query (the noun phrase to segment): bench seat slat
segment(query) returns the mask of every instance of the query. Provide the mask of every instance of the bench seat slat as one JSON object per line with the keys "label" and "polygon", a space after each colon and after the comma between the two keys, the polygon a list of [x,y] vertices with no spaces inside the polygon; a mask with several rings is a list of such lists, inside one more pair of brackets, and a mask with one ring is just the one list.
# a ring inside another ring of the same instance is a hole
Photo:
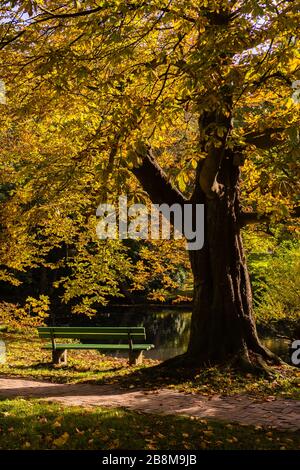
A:
{"label": "bench seat slat", "polygon": [[[103,332],[99,333],[77,332],[78,333],[66,332],[53,332],[53,334],[49,333],[43,333],[38,334],[42,338],[61,338],[80,339],[95,340],[100,339],[98,340],[105,339],[127,339],[129,333],[121,333],[117,332],[113,333],[111,332],[107,333]],[[129,335],[134,339],[145,339],[145,333],[136,333],[134,332]]]}
{"label": "bench seat slat", "polygon": [[75,333],[83,331],[89,333],[111,333],[115,332],[124,333],[130,333],[128,332],[137,333],[141,333],[145,332],[145,327],[37,327],[39,333],[43,333],[57,332],[73,332]]}
{"label": "bench seat slat", "polygon": [[[107,350],[128,350],[130,349],[128,344],[92,344],[72,343],[58,344],[54,345],[56,349],[64,350],[64,349],[68,350],[77,349],[86,350],[84,349]],[[133,344],[132,347],[133,350],[149,350],[155,347],[153,344]],[[42,349],[52,349],[52,344],[50,343],[42,346]]]}

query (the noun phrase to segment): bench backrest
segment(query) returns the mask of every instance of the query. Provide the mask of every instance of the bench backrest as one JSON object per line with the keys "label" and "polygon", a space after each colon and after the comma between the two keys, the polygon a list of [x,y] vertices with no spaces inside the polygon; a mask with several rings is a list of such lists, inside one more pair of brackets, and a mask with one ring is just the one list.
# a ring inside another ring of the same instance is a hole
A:
{"label": "bench backrest", "polygon": [[135,341],[146,340],[145,327],[38,327],[39,338],[52,338],[50,339],[59,338],[63,338],[83,340],[89,340],[93,341],[98,340],[123,340],[128,341],[128,339]]}

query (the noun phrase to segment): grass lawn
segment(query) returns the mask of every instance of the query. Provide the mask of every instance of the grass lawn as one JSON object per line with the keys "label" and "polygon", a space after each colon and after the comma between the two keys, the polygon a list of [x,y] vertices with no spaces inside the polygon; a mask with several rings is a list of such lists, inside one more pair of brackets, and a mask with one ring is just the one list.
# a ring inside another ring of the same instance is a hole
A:
{"label": "grass lawn", "polygon": [[0,449],[134,449],[160,450],[205,449],[296,449],[300,447],[300,436],[295,432],[279,432],[273,429],[262,429],[261,427],[243,426],[189,418],[153,415],[127,411],[122,409],[111,409],[70,407],[33,400],[15,399],[0,401]]}
{"label": "grass lawn", "polygon": [[163,386],[205,395],[219,394],[226,395],[241,393],[262,397],[279,396],[286,398],[300,399],[300,370],[292,367],[278,367],[273,378],[268,379],[247,374],[242,375],[229,368],[213,367],[200,370],[182,371],[174,371],[155,367],[156,361],[146,360],[144,365],[139,367],[129,367],[126,359],[104,356],[95,351],[68,351],[68,366],[52,366],[51,361],[51,352],[41,350],[41,342],[34,331],[31,335],[18,333],[6,333],[1,335],[7,346],[7,360],[5,364],[0,364],[0,374],[14,376],[31,377],[37,379],[63,383],[68,382],[76,383],[81,382],[100,383],[117,383],[124,387],[156,387]]}

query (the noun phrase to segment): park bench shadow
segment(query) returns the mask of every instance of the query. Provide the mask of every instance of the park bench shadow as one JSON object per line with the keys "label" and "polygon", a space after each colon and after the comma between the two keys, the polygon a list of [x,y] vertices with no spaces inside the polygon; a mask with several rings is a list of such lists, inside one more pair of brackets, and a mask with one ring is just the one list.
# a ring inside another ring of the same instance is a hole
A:
{"label": "park bench shadow", "polygon": [[[30,369],[36,370],[45,369],[49,368],[49,370],[53,369],[53,363],[51,362],[37,362],[39,363],[28,365],[18,365],[18,369],[25,370],[32,370]],[[82,370],[79,366],[75,365],[60,365],[58,369],[57,370],[67,371],[82,372],[89,372],[89,368],[83,369]],[[111,367],[95,369],[94,368],[92,372],[96,374],[99,373],[110,372],[114,372],[120,370],[125,367],[122,365],[118,366]]]}
{"label": "park bench shadow", "polygon": [[[170,370],[164,371],[164,368],[155,366],[144,369],[132,371],[129,375],[122,377],[108,377],[91,379],[84,382],[74,384],[68,383],[47,382],[47,377],[44,378],[45,382],[42,384],[43,378],[0,376],[0,400],[5,399],[14,399],[18,397],[27,398],[39,398],[89,396],[93,396],[99,398],[109,395],[135,394],[135,392],[144,391],[145,395],[142,400],[144,405],[147,406],[147,401],[155,398],[147,398],[147,391],[154,391],[158,388],[162,388],[173,383],[177,383],[186,379],[187,374],[183,376],[175,372],[171,373]],[[5,386],[5,379],[7,379],[7,385],[11,379],[15,382],[13,385]],[[58,381],[64,377],[57,377]],[[189,377],[193,374],[190,370]],[[33,366],[28,366],[29,370]],[[36,381],[37,385],[33,386]]]}
{"label": "park bench shadow", "polygon": [[[18,398],[29,399],[33,398],[62,403],[66,405],[84,406],[123,407],[142,412],[159,413],[164,412],[175,414],[181,414],[187,412],[187,414],[195,413],[199,408],[196,398],[191,395],[191,402],[184,397],[180,397],[174,400],[174,392],[170,389],[165,389],[160,391],[158,396],[155,390],[149,391],[139,388],[134,389],[118,387],[112,384],[103,385],[81,384],[60,384],[48,383],[42,384],[41,381],[26,380],[23,378],[18,378],[6,377],[7,382],[5,387],[5,379],[3,376],[0,381],[0,400],[12,400]],[[210,417],[214,416],[216,410],[214,406],[210,406]],[[234,402],[231,407],[234,408]]]}
{"label": "park bench shadow", "polygon": [[[72,384],[65,384],[45,382],[45,385],[40,385],[42,381],[37,379],[30,378],[26,379],[19,377],[5,377],[3,375],[0,379],[0,399],[13,399],[17,397],[22,397],[27,398],[31,397],[36,398],[66,396],[88,396],[92,395],[99,396],[127,393],[128,390],[117,387],[113,389],[108,385],[96,385],[88,383]],[[9,386],[2,385],[1,381],[6,379],[18,382],[13,387]],[[34,386],[34,382],[38,382],[36,386]],[[27,386],[26,382],[31,382]]]}

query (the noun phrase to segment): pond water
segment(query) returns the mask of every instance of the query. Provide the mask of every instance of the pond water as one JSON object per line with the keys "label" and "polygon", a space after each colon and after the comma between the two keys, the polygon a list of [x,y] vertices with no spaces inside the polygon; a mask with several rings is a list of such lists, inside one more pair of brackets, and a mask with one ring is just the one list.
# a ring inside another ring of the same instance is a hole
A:
{"label": "pond water", "polygon": [[[147,337],[147,342],[155,344],[155,348],[149,351],[145,352],[145,357],[160,360],[165,360],[185,352],[188,344],[191,318],[191,312],[180,309],[162,309],[136,308],[130,308],[118,309],[109,313],[98,314],[97,319],[92,322],[96,326],[145,326]],[[273,337],[266,337],[261,339],[265,345],[271,350],[287,361],[289,358],[289,340]],[[117,352],[116,355],[123,355]]]}

